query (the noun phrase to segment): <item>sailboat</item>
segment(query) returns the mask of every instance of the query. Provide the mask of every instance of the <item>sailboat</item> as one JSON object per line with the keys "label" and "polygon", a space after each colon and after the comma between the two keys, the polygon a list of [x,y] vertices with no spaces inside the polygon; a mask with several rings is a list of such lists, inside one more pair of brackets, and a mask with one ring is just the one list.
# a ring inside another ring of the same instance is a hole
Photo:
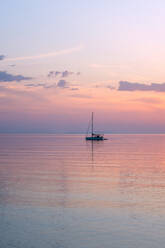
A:
{"label": "sailboat", "polygon": [[103,140],[107,140],[106,137],[105,139],[103,134],[98,134],[94,133],[94,123],[93,125],[94,121],[94,115],[92,111],[91,125],[91,134],[92,135],[88,136],[88,132],[87,130],[86,140],[92,140],[93,141],[94,140],[99,141]]}

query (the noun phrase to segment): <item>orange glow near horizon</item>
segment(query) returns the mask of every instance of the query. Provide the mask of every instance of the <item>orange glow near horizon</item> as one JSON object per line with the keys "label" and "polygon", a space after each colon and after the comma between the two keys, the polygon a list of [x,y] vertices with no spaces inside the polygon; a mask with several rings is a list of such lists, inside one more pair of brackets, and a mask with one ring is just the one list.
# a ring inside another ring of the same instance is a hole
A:
{"label": "orange glow near horizon", "polygon": [[5,120],[14,120],[16,124],[16,120],[18,117],[18,122],[25,116],[28,121],[35,121],[36,125],[41,122],[49,126],[52,122],[52,126],[57,122],[66,124],[65,129],[66,129],[67,124],[71,126],[76,124],[77,129],[84,127],[93,110],[96,114],[96,122],[101,125],[103,129],[108,130],[108,127],[114,126],[117,121],[119,125],[118,130],[122,132],[123,125],[139,125],[144,126],[146,130],[148,125],[152,126],[156,125],[156,127],[165,125],[164,108],[165,104],[164,93],[152,92],[142,92],[138,91],[132,92],[126,92],[115,90],[111,90],[106,87],[80,87],[76,90],[72,90],[69,88],[64,88],[60,89],[56,88],[52,88],[34,87],[30,88],[23,85],[21,87],[15,84],[2,91],[0,95],[0,100],[6,102],[5,106],[1,104],[0,109]]}

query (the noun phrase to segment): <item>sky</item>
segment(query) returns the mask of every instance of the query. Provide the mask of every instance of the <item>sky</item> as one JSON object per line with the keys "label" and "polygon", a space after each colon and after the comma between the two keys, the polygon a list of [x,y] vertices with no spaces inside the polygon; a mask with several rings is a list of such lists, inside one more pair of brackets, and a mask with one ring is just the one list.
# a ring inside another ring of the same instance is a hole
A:
{"label": "sky", "polygon": [[89,0],[63,0],[59,1],[55,0],[6,0],[1,2],[0,41],[0,133],[85,133],[92,111],[94,112],[95,127],[96,131],[115,133],[165,133],[165,35],[164,27],[165,19],[165,1],[161,0]]}

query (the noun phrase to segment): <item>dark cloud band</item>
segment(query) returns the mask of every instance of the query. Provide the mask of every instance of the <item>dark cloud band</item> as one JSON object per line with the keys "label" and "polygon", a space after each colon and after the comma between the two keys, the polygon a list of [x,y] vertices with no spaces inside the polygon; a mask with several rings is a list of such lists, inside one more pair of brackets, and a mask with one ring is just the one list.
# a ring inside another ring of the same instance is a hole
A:
{"label": "dark cloud band", "polygon": [[5,71],[0,71],[0,82],[9,82],[16,81],[18,82],[24,80],[29,80],[33,79],[31,77],[27,77],[20,75],[14,75],[10,74]]}
{"label": "dark cloud band", "polygon": [[5,55],[0,55],[0,60],[1,60],[5,59]]}
{"label": "dark cloud band", "polygon": [[153,83],[149,85],[146,84],[136,83],[125,81],[121,81],[120,80],[119,85],[118,91],[152,91],[161,92],[165,92],[165,83],[160,84],[156,83]]}

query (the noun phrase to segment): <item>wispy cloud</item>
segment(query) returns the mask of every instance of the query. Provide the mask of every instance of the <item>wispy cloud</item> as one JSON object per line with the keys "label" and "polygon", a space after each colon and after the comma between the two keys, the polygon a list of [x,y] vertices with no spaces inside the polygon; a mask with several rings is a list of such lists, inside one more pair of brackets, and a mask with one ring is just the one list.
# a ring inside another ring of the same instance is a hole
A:
{"label": "wispy cloud", "polygon": [[119,68],[123,67],[121,68],[125,67],[123,68],[128,68],[128,65],[118,64],[90,64],[89,67],[92,68],[100,69],[105,68],[113,68],[114,69]]}
{"label": "wispy cloud", "polygon": [[34,84],[35,83],[31,83],[29,84],[25,84],[25,86],[30,87],[43,87],[47,84],[42,83]]}
{"label": "wispy cloud", "polygon": [[0,60],[4,60],[6,56],[4,55],[0,55]]}
{"label": "wispy cloud", "polygon": [[71,71],[66,70],[64,71],[59,72],[61,71],[51,71],[48,73],[48,77],[50,78],[59,77],[57,76],[63,77],[67,77],[71,75],[80,75],[80,72],[76,72],[75,74],[75,72],[71,72]]}
{"label": "wispy cloud", "polygon": [[119,85],[118,91],[152,91],[161,92],[165,92],[165,83],[160,84],[158,83],[153,83],[149,85],[140,83],[136,83],[125,81],[121,81],[120,80]]}
{"label": "wispy cloud", "polygon": [[53,77],[58,77],[56,76],[61,75],[61,72],[60,71],[50,71],[47,76],[50,78]]}
{"label": "wispy cloud", "polygon": [[70,97],[77,98],[91,98],[93,97],[88,95],[82,94],[72,94],[74,95],[70,95]]}
{"label": "wispy cloud", "polygon": [[25,84],[26,87],[35,88],[40,87],[41,88],[48,89],[53,88],[57,88],[57,84],[56,83],[49,85],[51,84],[43,83],[32,83],[28,84]]}
{"label": "wispy cloud", "polygon": [[84,45],[80,45],[72,48],[66,49],[65,49],[54,52],[42,54],[30,56],[17,57],[13,58],[8,58],[5,60],[10,61],[17,61],[30,60],[41,59],[49,57],[54,57],[56,56],[68,54],[82,50],[83,46]]}
{"label": "wispy cloud", "polygon": [[107,68],[112,67],[112,65],[98,64],[90,64],[89,67],[94,68]]}
{"label": "wispy cloud", "polygon": [[70,90],[75,91],[79,90],[79,88],[70,88]]}
{"label": "wispy cloud", "polygon": [[33,79],[31,77],[27,77],[20,75],[14,75],[10,74],[5,71],[0,71],[0,82],[7,82],[16,81],[18,82],[24,80],[29,80]]}
{"label": "wispy cloud", "polygon": [[20,94],[23,92],[16,89],[10,88],[9,88],[5,86],[0,85],[0,93],[4,93],[13,94]]}
{"label": "wispy cloud", "polygon": [[66,70],[63,72],[62,73],[62,77],[68,77],[70,75],[74,74],[74,72],[70,72]]}
{"label": "wispy cloud", "polygon": [[65,80],[62,79],[60,80],[56,83],[52,84],[42,83],[35,83],[25,84],[26,87],[31,87],[31,88],[35,87],[33,88],[41,87],[46,89],[55,88],[59,88],[63,89],[65,88],[69,88],[69,82],[68,82]]}
{"label": "wispy cloud", "polygon": [[4,93],[9,96],[28,96],[32,97],[31,96],[35,97],[35,93],[34,95],[33,92],[25,91],[26,90],[21,90],[17,88],[11,88],[4,86],[0,85],[0,93]]}
{"label": "wispy cloud", "polygon": [[108,85],[107,88],[111,90],[117,89],[113,86],[111,85],[110,85]]}
{"label": "wispy cloud", "polygon": [[17,65],[13,64],[8,65],[11,67],[15,67]]}
{"label": "wispy cloud", "polygon": [[151,104],[159,104],[163,102],[159,99],[152,98],[148,97],[145,98],[139,98],[133,99],[130,101],[137,102],[141,102]]}

